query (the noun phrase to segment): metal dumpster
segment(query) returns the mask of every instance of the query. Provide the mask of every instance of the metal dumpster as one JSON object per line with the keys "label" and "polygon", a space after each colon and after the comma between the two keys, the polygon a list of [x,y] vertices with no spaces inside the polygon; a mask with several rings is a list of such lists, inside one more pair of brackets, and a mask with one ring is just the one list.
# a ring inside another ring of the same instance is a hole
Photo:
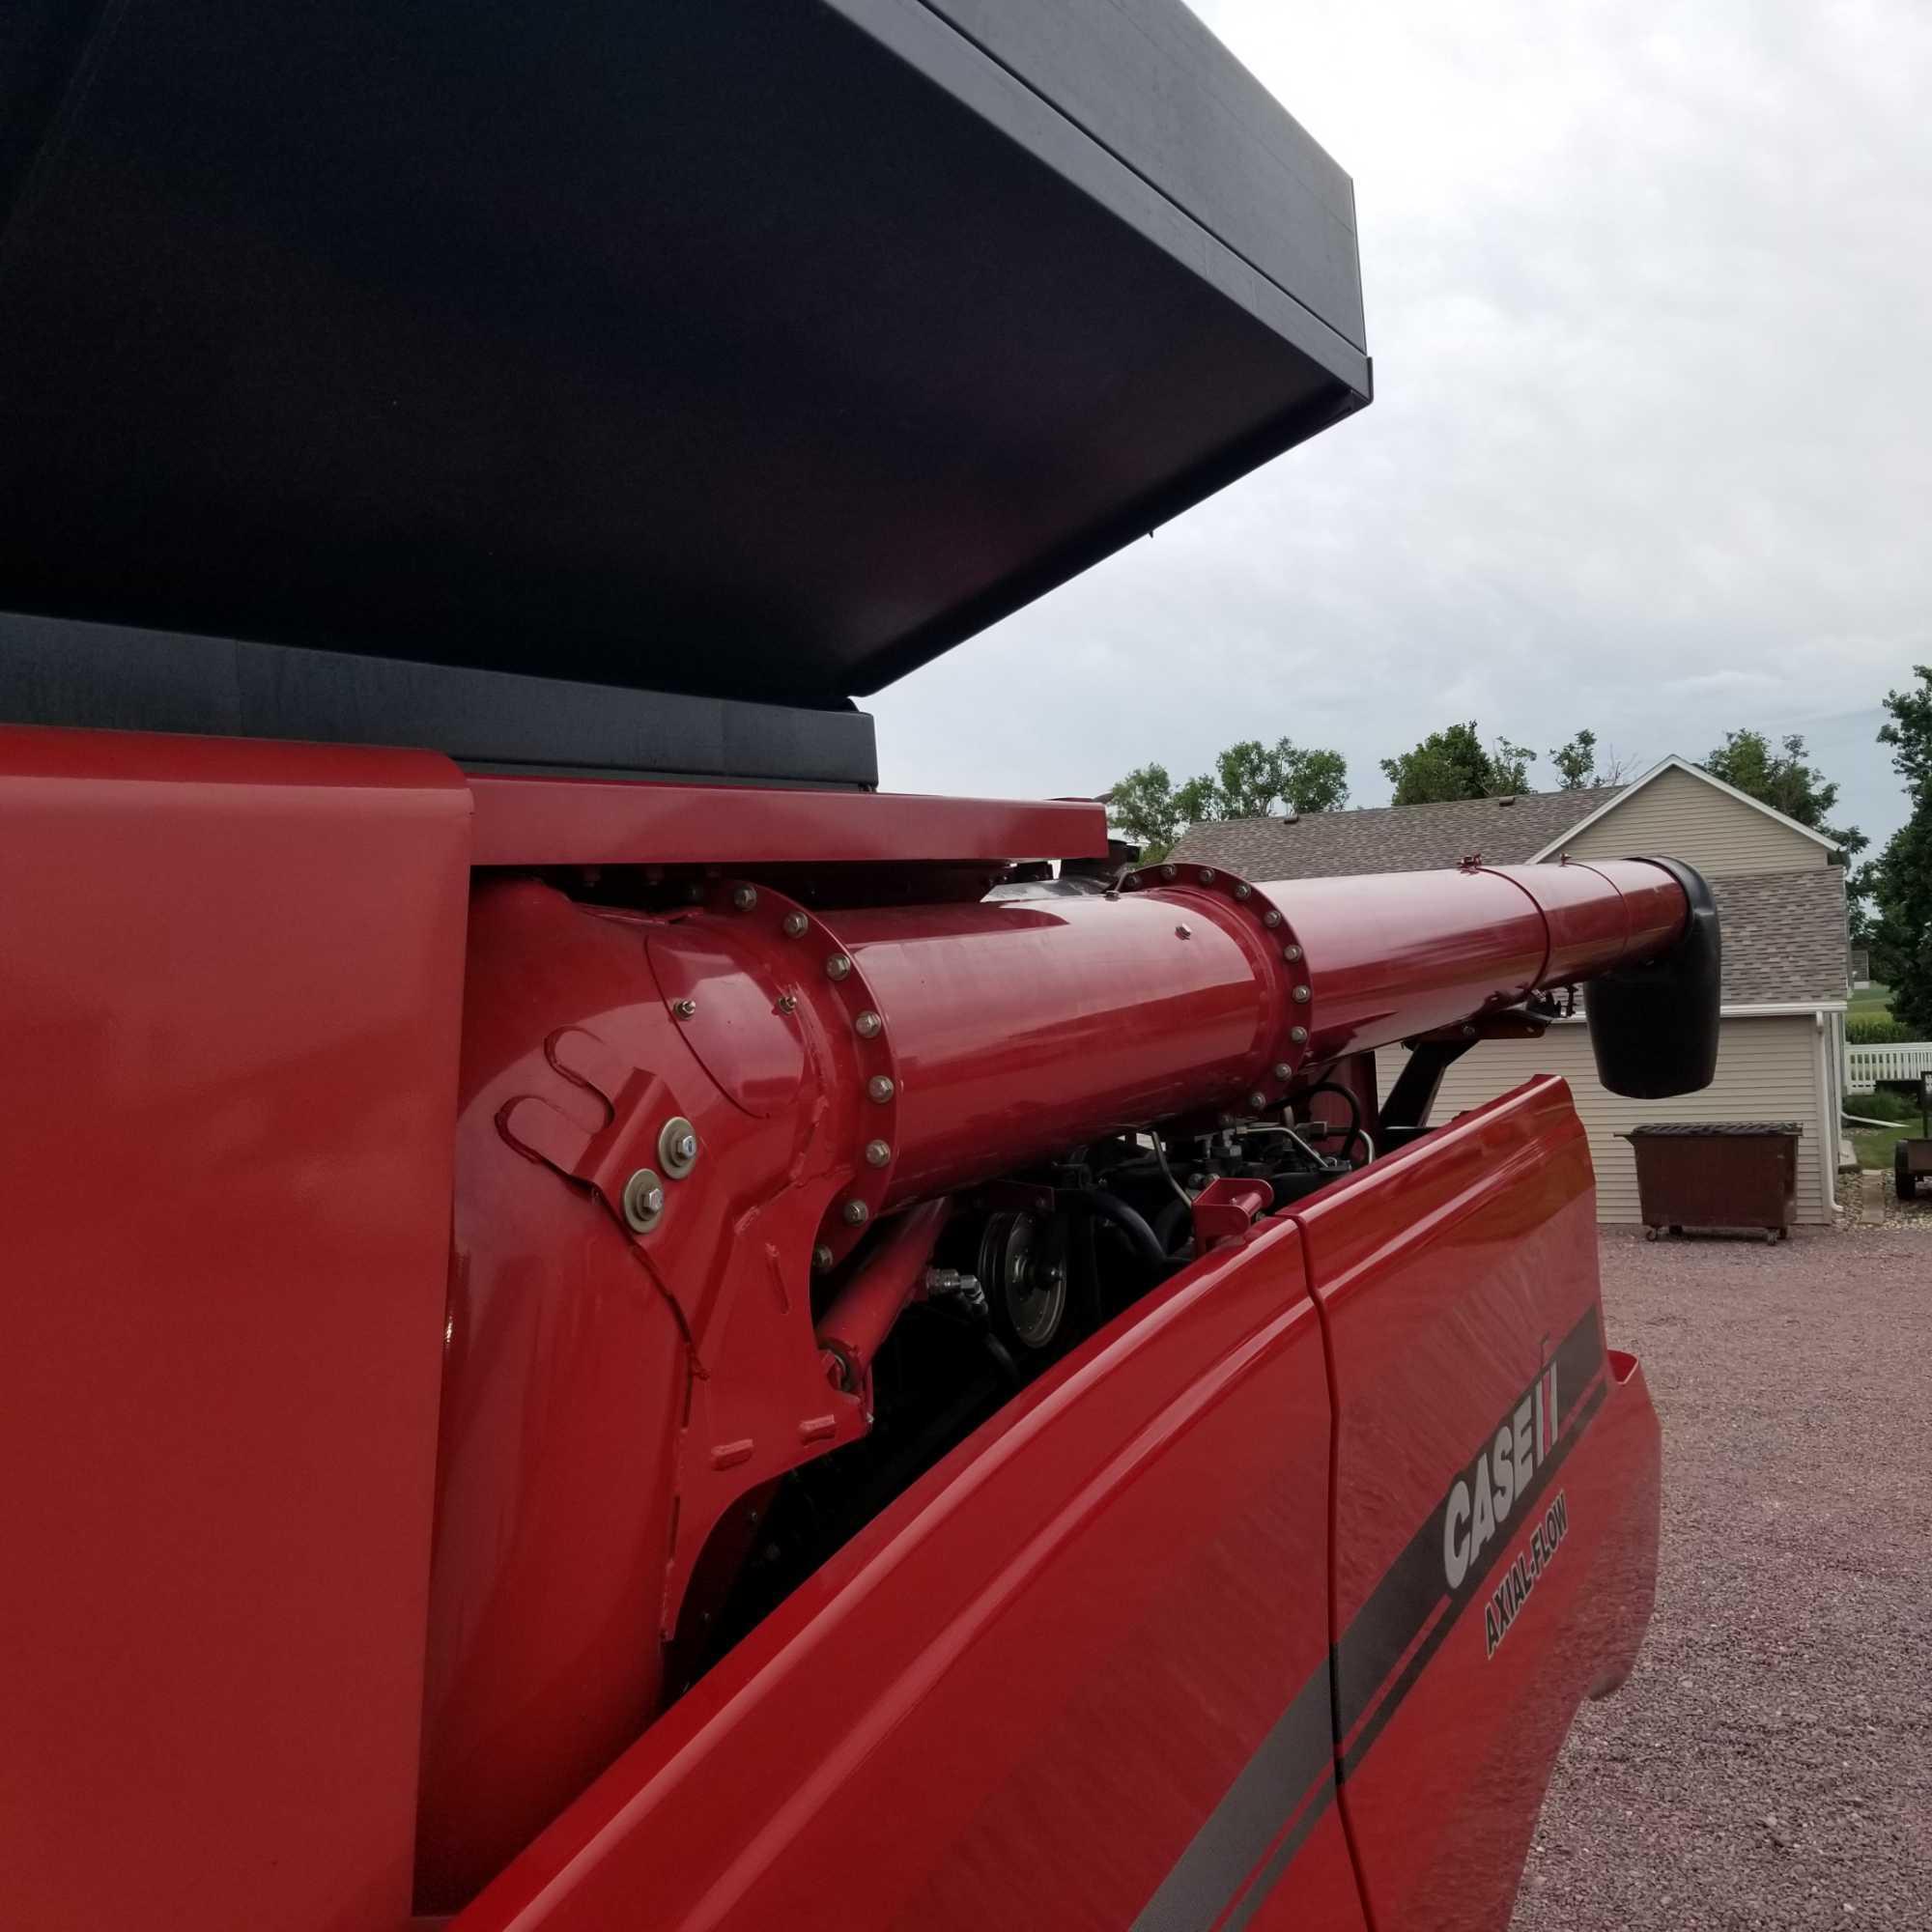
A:
{"label": "metal dumpster", "polygon": [[1635,1158],[1641,1218],[1653,1240],[1664,1228],[1680,1236],[1687,1227],[1763,1230],[1767,1241],[1786,1237],[1795,1215],[1799,1122],[1661,1122],[1641,1125],[1621,1136],[1631,1142]]}

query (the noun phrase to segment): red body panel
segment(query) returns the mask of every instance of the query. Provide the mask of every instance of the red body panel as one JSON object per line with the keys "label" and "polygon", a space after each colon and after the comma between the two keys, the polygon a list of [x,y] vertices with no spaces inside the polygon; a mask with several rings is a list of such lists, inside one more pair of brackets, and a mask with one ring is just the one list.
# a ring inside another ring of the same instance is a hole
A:
{"label": "red body panel", "polygon": [[930,796],[471,774],[469,781],[475,800],[475,864],[487,867],[627,864],[747,867],[793,863],[814,865],[921,861],[1104,858],[1107,851],[1106,811],[1094,802],[974,800]]}
{"label": "red body panel", "polygon": [[[1332,1190],[1298,1214],[1328,1335],[1337,1406],[1334,1579],[1342,1794],[1377,1932],[1501,1932],[1552,1762],[1580,1698],[1621,1681],[1647,1621],[1655,1570],[1660,1435],[1640,1381],[1618,1381],[1601,1344],[1593,1186],[1585,1139],[1562,1081],[1536,1081]],[[1443,1520],[1458,1479],[1481,1456],[1500,1497],[1502,1462],[1494,1437],[1527,1402],[1531,1419],[1529,1498],[1496,1510],[1494,1531],[1453,1590],[1445,1575],[1445,1534],[1462,1556],[1473,1532],[1465,1516]],[[1565,1501],[1564,1532],[1492,1657],[1486,1634],[1486,1600],[1557,1497]],[[1558,1380],[1553,1405],[1534,1388],[1547,1372]],[[1554,1406],[1547,1445],[1533,1435]]]}
{"label": "red body panel", "polygon": [[[635,1926],[643,1906],[654,1928],[1123,1926],[1141,1913],[1305,1686],[1316,1686],[1304,1734],[1258,1797],[1258,1812],[1206,1861],[1216,1901],[1148,1923],[1207,1923],[1293,1819],[1306,1769],[1319,1786],[1327,1757],[1325,1554],[1329,1416],[1321,1341],[1293,1229],[1280,1224],[1243,1248],[1211,1255],[1078,1352],[911,1490],[715,1669],[459,1920],[464,1932]],[[1344,1841],[1331,1804],[1313,1810],[1296,1863],[1299,1908],[1324,1927],[1359,1923]]]}
{"label": "red body panel", "polygon": [[[1520,1519],[1493,1546],[1460,1603],[1408,1586],[1403,1556],[1419,1537],[1439,1573],[1441,1501],[1459,1470],[1546,1362],[1544,1325],[1561,1321],[1598,1344],[1594,1233],[1583,1138],[1561,1081],[1539,1082],[1335,1188],[1301,1215],[1334,1362],[1335,1414],[1292,1222],[1276,1221],[1215,1252],[1104,1332],[905,1495],[713,1671],[460,1918],[461,1932],[568,1932],[631,1924],[640,1900],[664,1927],[986,1925],[1347,1926],[1360,1922],[1344,1813],[1377,1926],[1501,1926],[1553,1755],[1578,1701],[1626,1671],[1646,1617],[1656,1551],[1657,1423],[1630,1358],[1609,1358],[1557,1433],[1570,1530],[1496,1659],[1485,1656],[1481,1589],[1521,1542]],[[1414,1630],[1385,1644],[1376,1613],[1390,1602],[1416,1609]],[[1319,1607],[1332,1508],[1340,1560]],[[1330,1701],[1330,1645],[1346,1711]]]}
{"label": "red body panel", "polygon": [[409,1916],[435,1425],[440,1366],[469,797],[453,766],[426,753],[0,729],[0,959],[7,1035],[0,1155],[7,1212],[0,1273],[0,1543],[8,1577],[0,1593],[0,1918],[25,1932],[96,1932],[116,1925],[214,1932],[389,1932]]}
{"label": "red body panel", "polygon": [[[1655,1566],[1656,1429],[1638,1376],[1602,1351],[1583,1141],[1559,1085],[1543,1082],[1250,1230],[1238,1185],[1205,1198],[1203,1238],[1235,1234],[1035,1383],[882,1514],[663,1716],[663,1637],[753,1528],[774,1479],[868,1429],[867,1358],[917,1277],[927,1214],[814,1317],[813,1283],[879,1214],[1138,1120],[1275,1093],[1325,1043],[1387,1038],[1458,1011],[1668,943],[1683,898],[1648,866],[1458,875],[1349,895],[1147,874],[1121,897],[818,911],[765,883],[711,879],[669,912],[600,910],[529,878],[485,874],[465,906],[472,789],[435,756],[85,733],[0,732],[0,911],[14,1040],[1,1167],[18,1192],[1,1292],[11,1347],[1,1434],[6,1548],[37,1589],[7,1598],[11,1743],[0,1763],[0,1902],[23,1922],[392,1932],[411,1909],[461,1900],[555,1817],[464,1917],[468,1926],[1359,1925],[1356,1860],[1378,1928],[1498,1925],[1548,1763],[1577,1698],[1629,1667]],[[1562,1368],[1564,1541],[1492,1659],[1478,1592],[1520,1553],[1520,1514],[1457,1588],[1426,1595],[1447,1493],[1544,1364]],[[856,813],[826,831],[844,863],[916,864],[936,820]],[[702,1151],[656,1221],[626,1221],[625,1187],[678,1116]],[[498,791],[491,855],[546,851],[547,781]],[[1009,836],[959,807],[948,854]],[[1389,1603],[1421,1607],[1387,1657]],[[775,824],[763,805],[724,802],[731,825]],[[426,1577],[441,1377],[434,1583]]]}

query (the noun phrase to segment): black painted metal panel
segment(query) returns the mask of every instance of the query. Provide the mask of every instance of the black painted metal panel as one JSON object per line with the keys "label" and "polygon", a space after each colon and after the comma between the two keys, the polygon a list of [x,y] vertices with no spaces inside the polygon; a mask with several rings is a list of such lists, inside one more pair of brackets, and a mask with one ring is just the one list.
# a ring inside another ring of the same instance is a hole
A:
{"label": "black painted metal panel", "polygon": [[1024,0],[708,0],[701,8],[440,0],[136,0],[103,9],[34,0],[14,16],[0,211],[0,606],[128,624],[688,693],[809,701],[877,688],[1353,409],[1368,396],[1347,180],[1171,0],[1045,9]]}
{"label": "black painted metal panel", "polygon": [[804,708],[696,695],[652,693],[494,671],[175,634],[142,632],[65,619],[0,612],[0,721],[15,724],[417,747],[438,750],[471,767],[869,788],[878,783],[873,720],[850,707]]}

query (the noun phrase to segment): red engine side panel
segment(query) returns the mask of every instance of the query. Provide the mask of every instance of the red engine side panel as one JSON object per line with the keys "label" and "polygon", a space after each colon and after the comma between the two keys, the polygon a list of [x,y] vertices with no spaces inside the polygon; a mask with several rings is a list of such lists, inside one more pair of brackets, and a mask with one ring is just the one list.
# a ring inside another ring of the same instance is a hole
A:
{"label": "red engine side panel", "polygon": [[1598,1296],[1594,1187],[1583,1133],[1562,1080],[1539,1079],[1323,1195],[1298,1215],[1329,1339],[1337,1408],[1334,1588],[1340,1789],[1377,1932],[1501,1932],[1554,1758],[1581,1697],[1610,1688],[1628,1670],[1648,1615],[1657,1553],[1659,1427],[1632,1361],[1605,1353]]}
{"label": "red engine side panel", "polygon": [[445,1264],[470,798],[454,767],[433,754],[100,733],[0,730],[0,952],[8,1034],[0,1162],[8,1204],[0,1282],[0,1536],[8,1578],[0,1593],[0,1917],[39,1932],[123,1925],[213,1932],[379,1932],[408,1918]]}
{"label": "red engine side panel", "polygon": [[1087,1345],[905,1494],[721,1663],[460,1918],[464,1932],[579,1932],[591,1927],[759,1928],[1194,1925],[1247,1914],[1293,1861],[1296,1906],[1321,1926],[1360,1925],[1359,1905],[1331,1791],[1324,1552],[1329,1417],[1320,1333],[1293,1228],[1279,1223],[1242,1248],[1220,1249]]}

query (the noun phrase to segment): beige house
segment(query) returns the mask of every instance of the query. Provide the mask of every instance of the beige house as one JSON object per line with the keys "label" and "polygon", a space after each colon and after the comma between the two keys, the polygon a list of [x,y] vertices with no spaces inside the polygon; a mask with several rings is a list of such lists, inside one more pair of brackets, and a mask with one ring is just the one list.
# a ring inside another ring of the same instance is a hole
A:
{"label": "beige house", "polygon": [[[1539,1071],[1565,1075],[1589,1134],[1598,1180],[1600,1220],[1626,1223],[1638,1219],[1633,1155],[1621,1132],[1651,1121],[1791,1121],[1800,1123],[1798,1218],[1827,1222],[1834,1212],[1848,981],[1844,875],[1830,840],[1673,755],[1627,786],[1197,825],[1180,839],[1175,856],[1264,880],[1451,867],[1472,854],[1497,865],[1657,854],[1678,857],[1701,871],[1713,886],[1722,923],[1723,1014],[1716,1083],[1702,1094],[1676,1100],[1628,1100],[1598,1085],[1582,1019],[1557,1021],[1538,1041],[1489,1041],[1448,1069],[1434,1114],[1438,1121],[1493,1097]],[[1385,1094],[1403,1064],[1401,1052],[1379,1055],[1378,1071]]]}

